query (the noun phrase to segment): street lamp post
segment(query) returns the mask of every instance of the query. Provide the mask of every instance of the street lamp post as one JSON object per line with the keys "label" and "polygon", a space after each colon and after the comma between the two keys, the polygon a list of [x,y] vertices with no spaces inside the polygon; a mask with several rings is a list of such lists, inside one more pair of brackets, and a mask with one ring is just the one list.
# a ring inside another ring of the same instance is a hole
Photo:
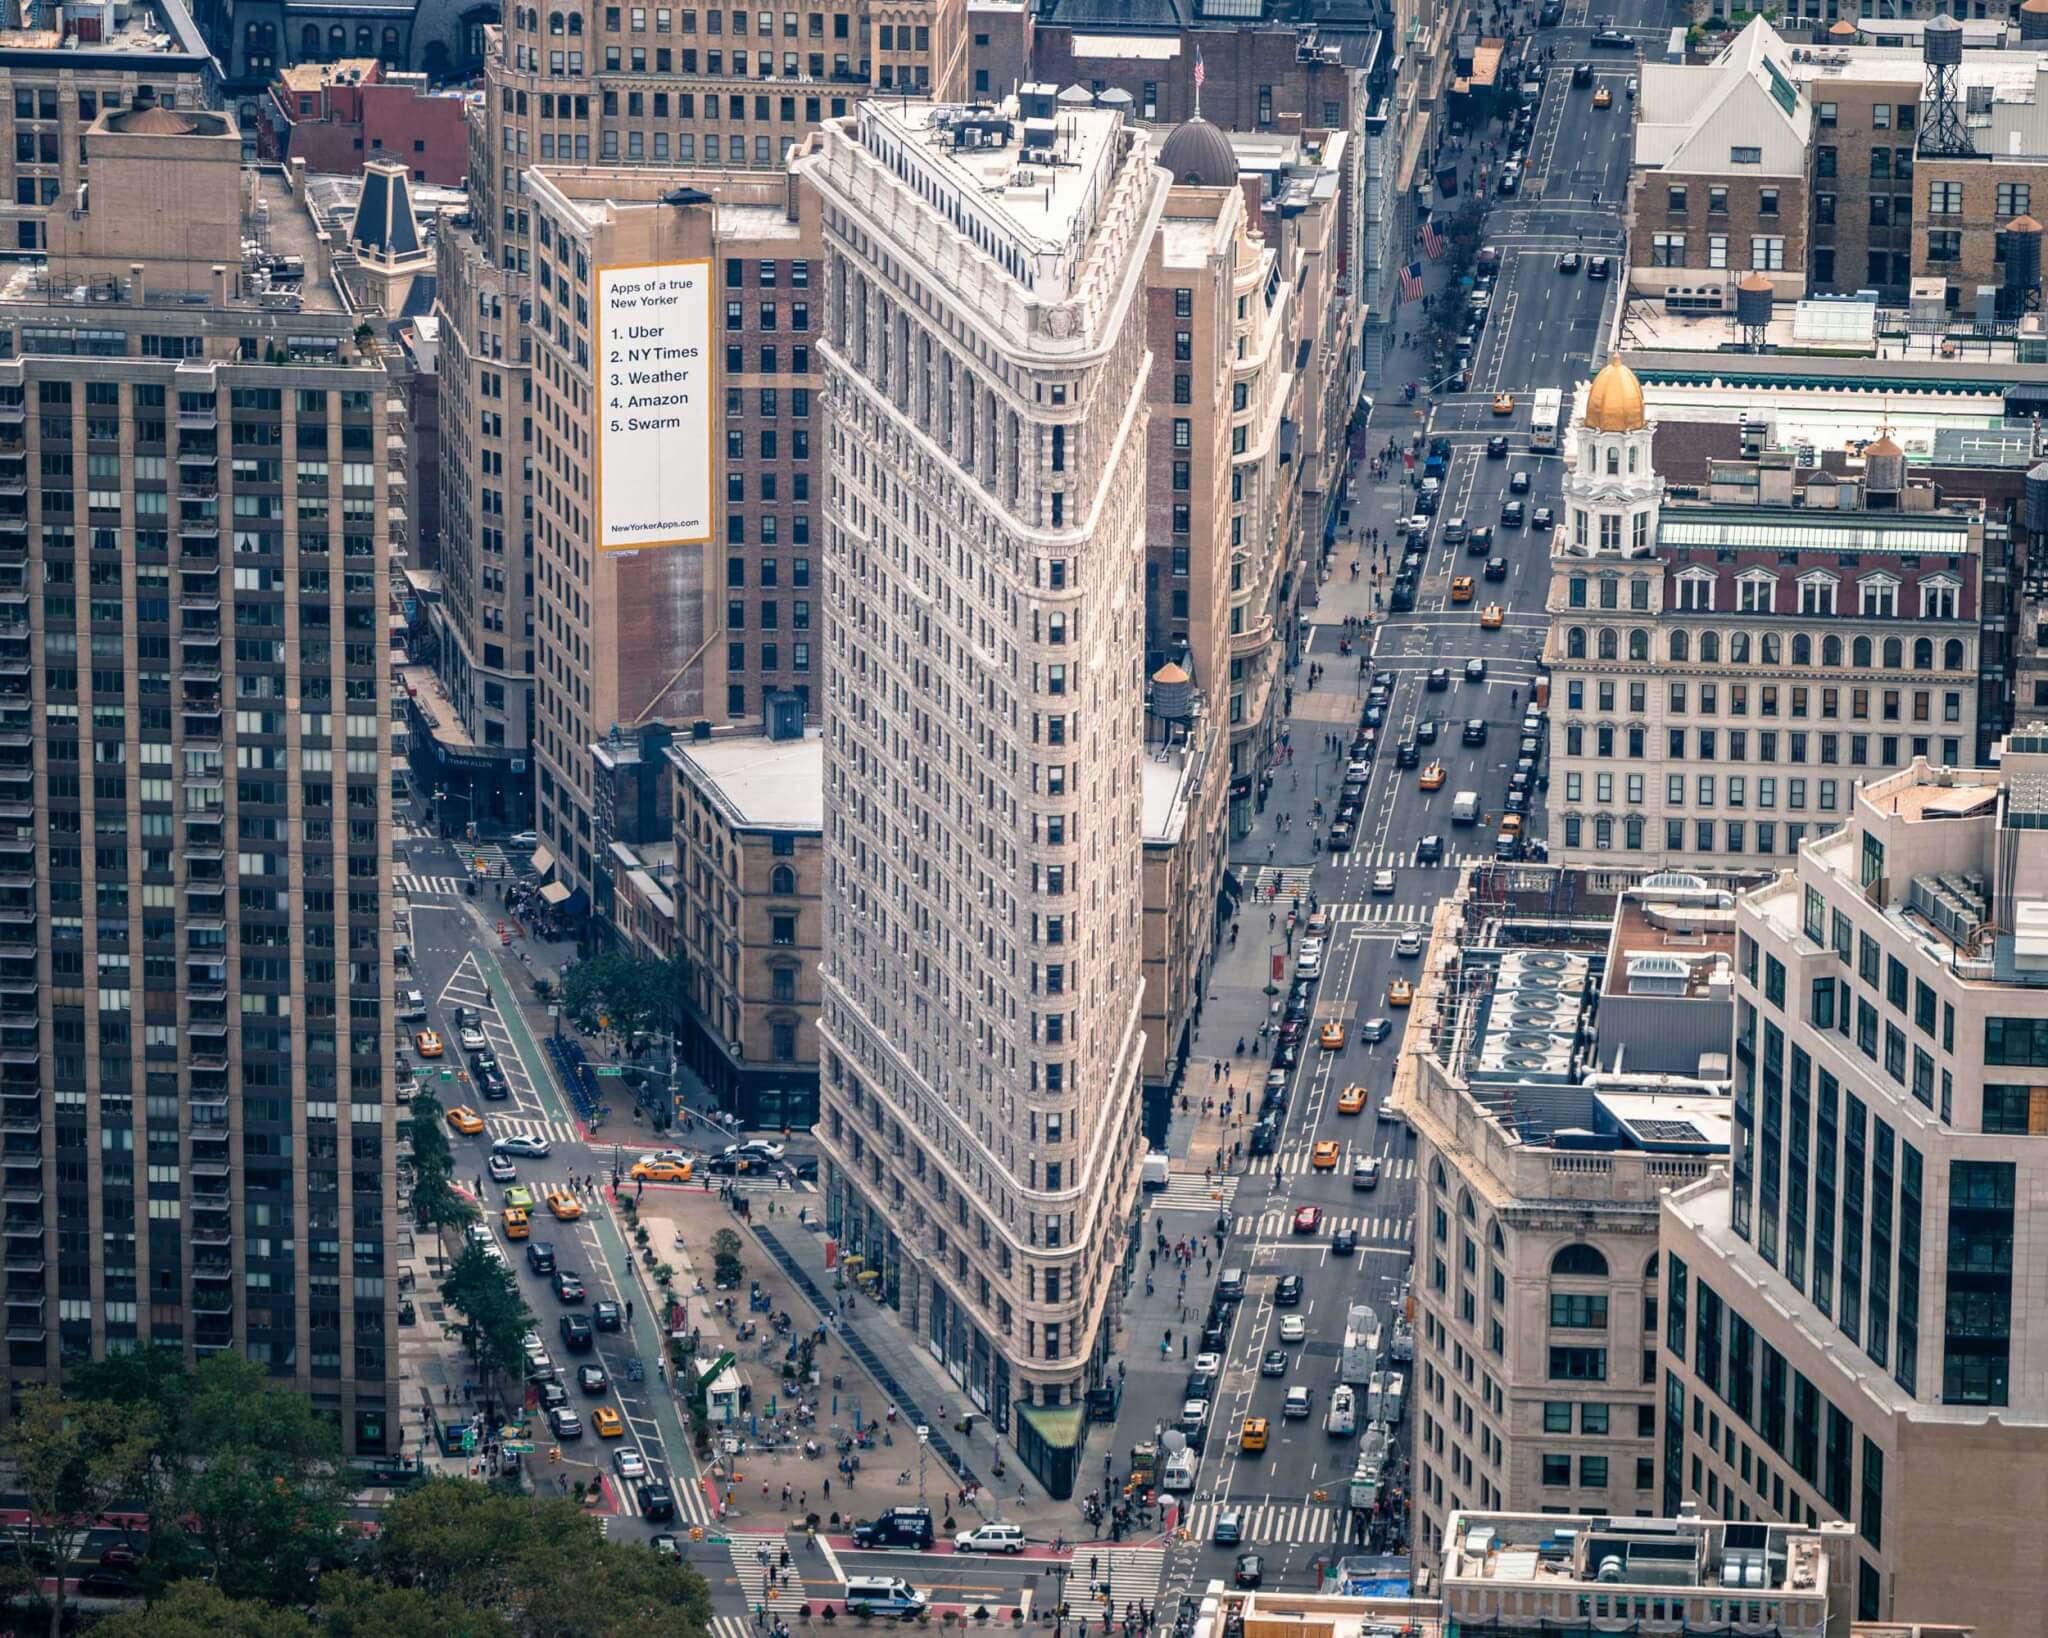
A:
{"label": "street lamp post", "polygon": [[926,1505],[926,1476],[927,1458],[930,1430],[928,1425],[917,1426],[918,1454],[918,1491],[920,1507]]}

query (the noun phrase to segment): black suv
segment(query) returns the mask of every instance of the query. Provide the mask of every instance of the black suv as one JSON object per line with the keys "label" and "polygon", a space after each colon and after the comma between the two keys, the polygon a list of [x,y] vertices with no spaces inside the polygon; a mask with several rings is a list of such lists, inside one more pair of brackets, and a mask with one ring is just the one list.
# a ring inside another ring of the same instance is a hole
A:
{"label": "black suv", "polygon": [[853,1545],[858,1548],[895,1547],[927,1550],[933,1543],[934,1533],[931,1510],[924,1507],[898,1507],[884,1512],[871,1520],[855,1523],[852,1532]]}
{"label": "black suv", "polygon": [[589,1351],[593,1347],[594,1337],[592,1327],[588,1318],[582,1315],[566,1314],[560,1317],[559,1327],[564,1347],[569,1352]]}
{"label": "black suv", "polygon": [[1279,1138],[1279,1128],[1276,1122],[1261,1119],[1252,1129],[1249,1141],[1250,1153],[1256,1156],[1268,1155],[1274,1152]]}
{"label": "black suv", "polygon": [[552,1274],[556,1267],[555,1249],[550,1241],[529,1240],[526,1252],[526,1257],[531,1270],[540,1274]]}
{"label": "black suv", "polygon": [[1274,1290],[1273,1301],[1276,1307],[1289,1307],[1298,1306],[1302,1300],[1304,1285],[1302,1275],[1290,1274],[1280,1278]]}

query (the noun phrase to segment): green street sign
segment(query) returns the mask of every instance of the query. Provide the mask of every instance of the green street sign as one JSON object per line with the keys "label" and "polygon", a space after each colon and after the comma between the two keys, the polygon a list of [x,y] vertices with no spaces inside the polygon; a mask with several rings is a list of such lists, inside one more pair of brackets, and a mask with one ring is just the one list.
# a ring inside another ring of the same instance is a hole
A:
{"label": "green street sign", "polygon": [[594,1069],[595,1075],[601,1078],[622,1076],[623,1072],[622,1066],[601,1066]]}
{"label": "green street sign", "polygon": [[532,1453],[536,1447],[531,1441],[504,1441],[500,1447],[505,1450],[522,1453]]}

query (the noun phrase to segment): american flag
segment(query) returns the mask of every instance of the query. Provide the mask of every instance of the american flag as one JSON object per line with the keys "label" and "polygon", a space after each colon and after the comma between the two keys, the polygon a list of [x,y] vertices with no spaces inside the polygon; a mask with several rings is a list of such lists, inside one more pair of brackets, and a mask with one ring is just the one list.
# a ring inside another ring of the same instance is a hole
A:
{"label": "american flag", "polygon": [[1193,78],[1194,89],[1199,92],[1205,81],[1205,68],[1200,48],[1196,46],[1194,51]]}
{"label": "american flag", "polygon": [[1401,300],[1419,299],[1423,292],[1423,265],[1419,260],[1403,268],[1399,275],[1399,287]]}
{"label": "american flag", "polygon": [[1422,244],[1428,257],[1432,260],[1439,259],[1445,247],[1444,239],[1434,220],[1424,222],[1421,233]]}

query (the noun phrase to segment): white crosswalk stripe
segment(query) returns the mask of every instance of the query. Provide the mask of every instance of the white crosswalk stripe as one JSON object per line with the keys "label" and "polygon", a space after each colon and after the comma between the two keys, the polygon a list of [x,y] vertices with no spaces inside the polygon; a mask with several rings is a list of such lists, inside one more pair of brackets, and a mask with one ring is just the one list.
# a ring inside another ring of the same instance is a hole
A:
{"label": "white crosswalk stripe", "polygon": [[711,1638],[760,1638],[760,1629],[755,1628],[750,1616],[714,1614],[711,1619]]}
{"label": "white crosswalk stripe", "polygon": [[1380,899],[1361,903],[1347,902],[1327,906],[1333,925],[1413,926],[1426,929],[1429,907],[1400,904],[1391,899]]}
{"label": "white crosswalk stripe", "polygon": [[771,1589],[768,1583],[768,1566],[779,1565],[781,1555],[787,1550],[787,1539],[783,1532],[754,1532],[732,1531],[729,1535],[729,1552],[737,1579],[745,1595],[749,1610],[762,1603],[772,1616],[785,1607],[794,1608],[806,1602],[806,1593],[794,1557],[777,1586]]}
{"label": "white crosswalk stripe", "polygon": [[[1243,1546],[1332,1543],[1343,1540],[1348,1509],[1341,1501],[1322,1503],[1261,1503],[1199,1502],[1191,1508],[1188,1524],[1190,1539],[1208,1542],[1219,1510],[1234,1510],[1241,1513]],[[1341,1498],[1341,1490],[1331,1493]]]}
{"label": "white crosswalk stripe", "polygon": [[537,1138],[548,1142],[566,1144],[580,1142],[581,1137],[573,1123],[559,1120],[538,1120],[530,1118],[488,1114],[486,1119],[489,1136],[494,1140],[501,1137],[518,1136]]}
{"label": "white crosswalk stripe", "polygon": [[745,1174],[734,1180],[738,1191],[745,1194],[809,1193],[814,1194],[820,1192],[816,1184],[806,1180],[792,1178],[786,1187],[779,1174]]}
{"label": "white crosswalk stripe", "polygon": [[435,875],[431,876],[402,873],[394,875],[394,885],[397,891],[412,897],[435,896],[456,896],[462,892],[462,880],[456,876]]}
{"label": "white crosswalk stripe", "polygon": [[1492,856],[1487,849],[1447,849],[1439,864],[1418,866],[1415,850],[1411,848],[1380,846],[1354,849],[1351,861],[1362,868],[1420,868],[1454,870],[1463,862]]}
{"label": "white crosswalk stripe", "polygon": [[1147,1198],[1152,1210],[1199,1210],[1211,1212],[1230,1205],[1241,1180],[1235,1176],[1208,1181],[1192,1171],[1170,1173],[1167,1188],[1149,1194]]}
{"label": "white crosswalk stripe", "polygon": [[[1318,1243],[1340,1232],[1350,1232],[1365,1243],[1407,1244],[1412,1240],[1414,1223],[1413,1214],[1343,1214],[1325,1213],[1314,1237]],[[1292,1212],[1281,1210],[1259,1214],[1252,1226],[1260,1239],[1283,1240],[1292,1238]],[[1241,1217],[1236,1225],[1241,1233],[1245,1219]]]}
{"label": "white crosswalk stripe", "polygon": [[[1364,1154],[1377,1154],[1380,1161],[1380,1175],[1383,1183],[1408,1179],[1416,1175],[1416,1162],[1412,1157],[1392,1155],[1369,1149],[1346,1149],[1341,1153],[1333,1175],[1347,1178],[1354,1158]],[[1283,1156],[1278,1167],[1282,1175],[1299,1176],[1313,1171],[1312,1151],[1303,1150]]]}
{"label": "white crosswalk stripe", "polygon": [[1104,1580],[1110,1605],[1119,1619],[1127,1605],[1140,1604],[1151,1605],[1157,1601],[1165,1563],[1164,1550],[1153,1547],[1091,1547],[1074,1553],[1074,1571],[1083,1573],[1077,1582],[1071,1582],[1066,1596],[1071,1612],[1083,1616],[1103,1610]]}
{"label": "white crosswalk stripe", "polygon": [[1313,886],[1313,868],[1306,866],[1262,866],[1255,871],[1253,881],[1253,896],[1255,900],[1263,900],[1271,896],[1276,884],[1278,888],[1277,902],[1287,902],[1297,895],[1306,898]]}

